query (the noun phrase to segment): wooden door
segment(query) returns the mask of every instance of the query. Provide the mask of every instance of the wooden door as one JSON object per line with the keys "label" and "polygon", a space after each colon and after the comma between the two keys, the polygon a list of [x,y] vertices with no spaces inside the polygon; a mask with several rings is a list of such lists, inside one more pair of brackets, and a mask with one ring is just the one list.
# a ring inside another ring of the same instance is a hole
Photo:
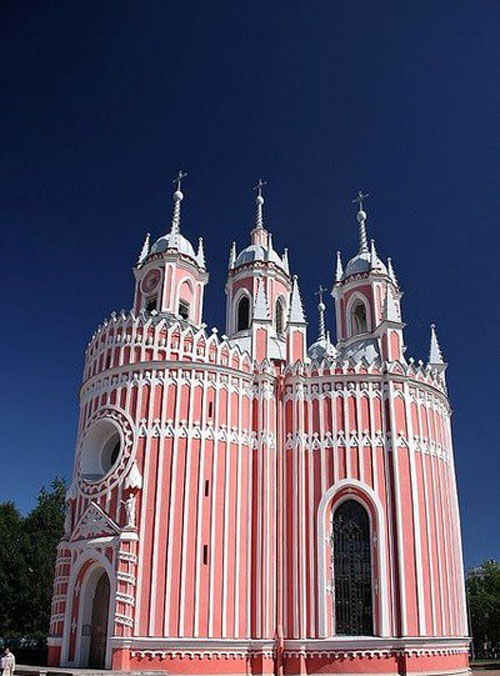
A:
{"label": "wooden door", "polygon": [[88,664],[89,668],[105,668],[108,626],[109,603],[110,591],[109,579],[106,573],[103,573],[97,583],[92,604],[91,631]]}

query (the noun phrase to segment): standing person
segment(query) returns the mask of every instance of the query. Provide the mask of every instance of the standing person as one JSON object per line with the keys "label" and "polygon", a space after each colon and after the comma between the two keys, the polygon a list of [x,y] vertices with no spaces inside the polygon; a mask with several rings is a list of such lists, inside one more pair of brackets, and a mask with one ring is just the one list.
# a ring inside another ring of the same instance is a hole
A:
{"label": "standing person", "polygon": [[10,650],[8,646],[5,646],[3,652],[3,654],[0,660],[0,666],[1,676],[13,676],[15,668],[15,656]]}

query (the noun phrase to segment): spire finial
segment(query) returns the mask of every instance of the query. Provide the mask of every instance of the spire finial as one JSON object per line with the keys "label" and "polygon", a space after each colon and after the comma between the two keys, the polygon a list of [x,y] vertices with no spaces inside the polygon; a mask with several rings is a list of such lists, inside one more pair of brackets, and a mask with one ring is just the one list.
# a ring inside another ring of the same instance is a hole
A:
{"label": "spire finial", "polygon": [[172,237],[169,243],[170,247],[177,247],[177,240],[180,229],[180,217],[181,203],[184,196],[181,190],[182,180],[187,176],[186,172],[179,170],[177,177],[172,181],[176,185],[176,189],[173,195],[174,205],[171,227],[171,233]]}
{"label": "spire finial", "polygon": [[319,314],[319,325],[318,340],[324,340],[326,336],[325,323],[325,319],[324,315],[326,307],[323,301],[323,295],[326,290],[321,284],[315,294],[319,299],[318,306],[317,306]]}
{"label": "spire finial", "polygon": [[366,232],[366,225],[365,225],[367,216],[365,211],[363,209],[363,202],[370,194],[365,194],[359,189],[357,196],[351,203],[358,203],[358,209],[357,218],[359,225],[359,240],[360,244],[359,253],[368,253],[368,242]]}
{"label": "spire finial", "polygon": [[256,229],[263,229],[263,209],[262,209],[264,202],[263,191],[263,187],[268,183],[261,178],[260,177],[257,183],[253,189],[257,192],[256,201]]}
{"label": "spire finial", "polygon": [[177,177],[173,180],[173,183],[176,184],[176,192],[179,191],[180,193],[181,189],[182,181],[188,174],[182,170],[179,170]]}

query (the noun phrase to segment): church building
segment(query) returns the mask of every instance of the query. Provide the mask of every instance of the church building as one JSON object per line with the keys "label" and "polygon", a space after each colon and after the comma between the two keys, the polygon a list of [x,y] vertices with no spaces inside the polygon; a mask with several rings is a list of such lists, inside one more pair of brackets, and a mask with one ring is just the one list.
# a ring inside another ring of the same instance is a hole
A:
{"label": "church building", "polygon": [[53,666],[198,675],[223,674],[468,674],[468,643],[460,523],[445,363],[432,325],[427,364],[407,356],[400,287],[390,258],[382,260],[368,234],[362,192],[356,197],[358,245],[344,265],[340,253],[324,276],[333,277],[336,337],[327,327],[324,288],[318,289],[318,328],[310,341],[299,286],[286,249],[279,254],[264,218],[263,180],[256,187],[256,212],[249,245],[240,251],[231,245],[227,272],[225,334],[203,323],[204,289],[209,280],[202,238],[196,247],[181,233],[182,171],[175,184],[171,225],[155,242],[147,236],[134,269],[135,289],[131,310],[114,312],[97,328],[86,349],[73,477],[67,496],[65,534],[58,547],[49,642],[49,663]]}

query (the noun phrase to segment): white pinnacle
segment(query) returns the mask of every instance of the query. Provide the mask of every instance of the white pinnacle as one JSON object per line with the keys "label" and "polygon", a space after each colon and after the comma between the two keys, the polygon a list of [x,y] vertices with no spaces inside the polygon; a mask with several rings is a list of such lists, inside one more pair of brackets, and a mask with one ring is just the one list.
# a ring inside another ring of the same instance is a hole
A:
{"label": "white pinnacle", "polygon": [[431,336],[429,357],[428,361],[430,365],[439,366],[443,366],[445,364],[439,344],[437,337],[435,326],[434,324],[431,324]]}
{"label": "white pinnacle", "polygon": [[262,280],[258,280],[257,285],[258,283],[257,292],[255,298],[253,312],[253,316],[254,320],[266,320],[270,319],[269,308],[265,291],[264,286]]}
{"label": "white pinnacle", "polygon": [[150,233],[146,233],[145,239],[138,259],[137,264],[138,265],[142,264],[149,254],[150,248]]}
{"label": "white pinnacle", "polygon": [[286,272],[289,274],[289,264],[288,249],[286,248],[285,247],[284,252],[282,258],[283,266]]}
{"label": "white pinnacle", "polygon": [[289,323],[302,324],[306,324],[305,317],[302,302],[298,285],[298,278],[295,274],[293,278],[292,288],[290,308],[289,319]]}
{"label": "white pinnacle", "polygon": [[370,241],[370,265],[371,269],[373,269],[377,268],[379,260],[378,257],[375,246],[375,242],[373,238]]}
{"label": "white pinnacle", "polygon": [[237,243],[233,242],[230,249],[229,260],[229,269],[233,269],[235,264],[236,258],[236,244]]}
{"label": "white pinnacle", "polygon": [[200,268],[205,269],[205,258],[204,253],[203,238],[199,237],[198,251],[196,257],[197,262],[200,267]]}
{"label": "white pinnacle", "polygon": [[392,259],[389,257],[387,260],[387,264],[388,274],[391,280],[395,285],[396,286],[398,286],[398,282],[394,271],[392,263]]}
{"label": "white pinnacle", "polygon": [[340,282],[343,276],[343,267],[341,257],[341,252],[337,251],[336,269],[335,280],[336,282]]}

